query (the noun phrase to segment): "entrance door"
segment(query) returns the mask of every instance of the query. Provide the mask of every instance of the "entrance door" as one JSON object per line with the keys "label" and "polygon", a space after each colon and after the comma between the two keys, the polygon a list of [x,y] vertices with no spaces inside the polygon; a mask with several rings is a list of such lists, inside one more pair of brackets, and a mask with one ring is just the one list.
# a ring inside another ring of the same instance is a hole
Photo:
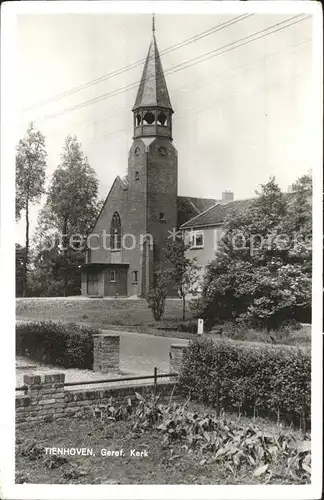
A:
{"label": "entrance door", "polygon": [[98,283],[99,279],[98,272],[88,272],[87,279],[87,294],[90,295],[98,295],[99,292],[98,287]]}

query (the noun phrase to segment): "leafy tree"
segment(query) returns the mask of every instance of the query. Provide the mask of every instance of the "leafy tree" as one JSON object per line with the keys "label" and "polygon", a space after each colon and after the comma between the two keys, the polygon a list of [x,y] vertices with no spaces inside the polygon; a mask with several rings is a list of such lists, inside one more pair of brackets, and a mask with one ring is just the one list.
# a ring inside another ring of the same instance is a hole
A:
{"label": "leafy tree", "polygon": [[178,238],[173,242],[168,244],[165,253],[165,257],[172,267],[168,271],[171,282],[177,287],[178,293],[182,300],[182,319],[185,320],[186,314],[186,298],[189,293],[195,295],[198,278],[198,266],[196,263],[196,258],[190,259],[185,252],[190,249],[190,243],[186,243],[183,238]]}
{"label": "leafy tree", "polygon": [[52,181],[47,194],[46,207],[50,209],[63,236],[64,243],[72,232],[77,232],[85,236],[89,231],[97,214],[98,180],[95,171],[90,167],[87,157],[84,156],[80,143],[75,136],[67,136],[61,158],[61,162],[53,174]]}
{"label": "leafy tree", "polygon": [[38,203],[44,191],[46,161],[47,155],[45,147],[45,138],[41,132],[36,130],[31,122],[29,125],[24,138],[19,141],[16,154],[16,219],[20,220],[23,211],[25,216],[25,252],[23,264],[22,293],[24,296],[26,292],[27,275],[29,254],[29,214],[30,204]]}
{"label": "leafy tree", "polygon": [[[98,200],[98,180],[95,172],[90,166],[87,159],[83,154],[81,145],[76,137],[67,136],[64,146],[60,164],[54,172],[48,191],[45,205],[41,211],[38,220],[38,226],[35,233],[35,243],[37,251],[36,267],[43,264],[43,272],[47,272],[48,284],[56,282],[58,286],[53,287],[56,291],[60,290],[62,294],[80,294],[80,272],[79,267],[85,260],[84,250],[86,237],[94,223],[103,202]],[[49,289],[53,289],[52,284]]]}
{"label": "leafy tree", "polygon": [[[311,307],[311,249],[309,241],[305,241],[305,228],[311,231],[311,213],[305,209],[309,201],[309,191],[303,187],[309,183],[304,181],[297,181],[298,192],[287,194],[282,193],[272,177],[269,182],[263,186],[258,196],[250,206],[240,213],[233,211],[224,223],[224,234],[219,246],[216,260],[209,265],[205,279],[202,296],[196,305],[196,314],[202,313],[209,325],[218,320],[230,319],[247,322],[254,326],[265,327],[268,331],[277,329],[286,322],[299,319],[301,311]],[[296,231],[303,242],[296,241]],[[299,203],[300,213],[294,211]]]}

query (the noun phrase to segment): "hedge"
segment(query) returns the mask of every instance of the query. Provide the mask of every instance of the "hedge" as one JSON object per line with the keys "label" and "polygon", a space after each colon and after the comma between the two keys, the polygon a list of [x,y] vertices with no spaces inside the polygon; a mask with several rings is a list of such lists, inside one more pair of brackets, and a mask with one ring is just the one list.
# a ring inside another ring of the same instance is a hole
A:
{"label": "hedge", "polygon": [[16,354],[26,356],[43,363],[75,368],[92,369],[93,365],[93,344],[92,335],[101,333],[97,329],[72,323],[66,323],[46,321],[22,323],[16,326]]}
{"label": "hedge", "polygon": [[220,409],[236,408],[240,411],[249,413],[258,411],[269,416],[275,415],[280,419],[296,423],[302,423],[305,429],[310,418],[311,408],[311,359],[310,352],[292,348],[280,348],[269,346],[248,346],[232,344],[225,341],[213,342],[210,338],[191,341],[188,348],[184,353],[180,373],[179,386],[183,393],[190,393],[192,397]]}

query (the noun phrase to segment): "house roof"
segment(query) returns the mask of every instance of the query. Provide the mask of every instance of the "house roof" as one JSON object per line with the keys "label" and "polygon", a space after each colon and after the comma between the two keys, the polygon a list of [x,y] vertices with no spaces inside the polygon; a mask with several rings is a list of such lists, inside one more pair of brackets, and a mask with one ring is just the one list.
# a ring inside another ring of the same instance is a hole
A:
{"label": "house roof", "polygon": [[200,214],[209,208],[213,207],[219,200],[207,198],[200,198],[192,197],[178,196],[177,199],[178,223],[178,227]]}
{"label": "house roof", "polygon": [[172,109],[168,91],[160,57],[154,33],[153,34],[153,38],[150,44],[139,87],[133,110],[135,110],[141,107],[160,107]]}
{"label": "house roof", "polygon": [[213,225],[217,225],[223,223],[228,214],[233,210],[243,211],[251,206],[253,202],[254,198],[251,199],[232,201],[224,203],[225,202],[217,202],[212,206],[208,208],[203,212],[195,216],[186,222],[181,225],[181,228],[200,227],[208,226]]}

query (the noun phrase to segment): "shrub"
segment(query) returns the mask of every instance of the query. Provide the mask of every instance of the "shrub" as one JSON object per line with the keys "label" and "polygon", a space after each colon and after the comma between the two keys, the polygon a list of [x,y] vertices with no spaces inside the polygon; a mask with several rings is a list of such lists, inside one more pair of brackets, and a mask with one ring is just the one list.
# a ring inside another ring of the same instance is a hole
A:
{"label": "shrub", "polygon": [[298,349],[286,348],[279,349],[272,346],[252,346],[236,345],[221,341],[215,343],[209,339],[197,339],[190,343],[188,348],[184,353],[180,376],[179,385],[183,392],[190,393],[192,397],[218,408],[237,408],[241,411],[254,411],[258,409],[277,415],[278,419],[282,418],[296,423],[302,421],[305,429],[306,421],[310,416],[310,406],[311,360],[310,353]]}
{"label": "shrub", "polygon": [[169,274],[165,269],[164,271],[158,270],[154,270],[154,281],[147,295],[147,302],[149,307],[152,311],[155,320],[160,321],[163,316],[165,307],[165,303],[168,291],[169,281]]}
{"label": "shrub", "polygon": [[176,329],[180,332],[186,332],[196,334],[197,332],[197,321],[195,320],[186,320],[188,321],[178,323]]}
{"label": "shrub", "polygon": [[62,366],[87,369],[91,369],[93,364],[93,343],[92,336],[101,332],[97,329],[85,326],[80,326],[73,323],[64,323],[48,321],[41,321],[18,324],[16,328],[16,354],[26,356],[46,364],[53,364]]}

